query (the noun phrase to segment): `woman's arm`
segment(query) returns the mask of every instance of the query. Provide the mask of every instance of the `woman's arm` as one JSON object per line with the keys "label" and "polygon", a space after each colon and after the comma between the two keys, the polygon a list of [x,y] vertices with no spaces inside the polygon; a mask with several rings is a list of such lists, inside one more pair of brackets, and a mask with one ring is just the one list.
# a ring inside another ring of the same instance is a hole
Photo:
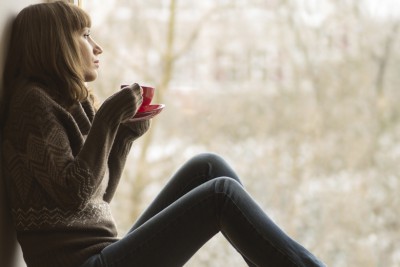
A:
{"label": "woman's arm", "polygon": [[143,121],[135,122],[135,124],[128,126],[124,124],[120,125],[117,135],[115,139],[113,147],[109,156],[108,162],[109,172],[109,181],[106,193],[104,196],[104,201],[110,202],[115,192],[121,177],[122,172],[124,168],[127,157],[133,142],[145,133],[149,129],[150,125],[150,120],[145,120]]}
{"label": "woman's arm", "polygon": [[[136,96],[132,87],[122,90],[107,99],[97,112],[86,140],[82,146],[83,140],[71,115],[59,106],[40,88],[34,88],[22,93],[16,103],[16,109],[10,119],[16,123],[13,127],[9,127],[5,137],[4,156],[10,173],[13,177],[13,182],[27,185],[29,179],[35,179],[53,200],[63,207],[69,207],[82,208],[96,191],[102,180],[107,164],[107,160],[112,148],[120,123],[132,117],[137,109]],[[20,194],[24,194],[26,187],[21,187]]]}

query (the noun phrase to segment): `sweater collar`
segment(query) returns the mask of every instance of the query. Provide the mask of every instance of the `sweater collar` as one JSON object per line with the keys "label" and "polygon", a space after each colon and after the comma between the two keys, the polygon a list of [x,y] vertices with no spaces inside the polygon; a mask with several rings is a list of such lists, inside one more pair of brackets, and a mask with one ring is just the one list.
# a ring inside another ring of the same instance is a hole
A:
{"label": "sweater collar", "polygon": [[90,122],[92,122],[94,118],[95,114],[95,110],[93,105],[91,101],[90,100],[86,100],[82,102],[81,101],[81,105],[87,116]]}
{"label": "sweater collar", "polygon": [[70,109],[70,113],[73,117],[77,124],[82,134],[85,135],[89,132],[94,115],[94,111],[92,106],[91,105],[88,101],[83,101],[85,102],[76,102]]}

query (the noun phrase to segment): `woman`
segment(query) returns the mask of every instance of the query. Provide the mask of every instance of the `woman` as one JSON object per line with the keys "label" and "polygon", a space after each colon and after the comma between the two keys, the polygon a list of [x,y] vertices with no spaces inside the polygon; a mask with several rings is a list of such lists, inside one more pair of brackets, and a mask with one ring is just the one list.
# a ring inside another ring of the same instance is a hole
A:
{"label": "woman", "polygon": [[61,2],[31,5],[21,11],[14,23],[4,75],[3,135],[2,146],[4,175],[18,239],[28,267],[66,267],[183,266],[203,244],[220,231],[245,259],[249,266],[296,266],[325,266],[303,247],[290,238],[271,221],[244,189],[238,177],[222,158],[213,154],[202,154],[195,157],[182,166],[124,238],[119,239],[109,206],[119,181],[132,142],[149,130],[150,121],[129,122],[142,102],[142,88],[137,84],[127,86],[110,97],[96,111],[93,105],[93,97],[84,83],[96,80],[99,63],[99,55],[104,51],[90,36],[90,18],[84,11],[75,6]]}

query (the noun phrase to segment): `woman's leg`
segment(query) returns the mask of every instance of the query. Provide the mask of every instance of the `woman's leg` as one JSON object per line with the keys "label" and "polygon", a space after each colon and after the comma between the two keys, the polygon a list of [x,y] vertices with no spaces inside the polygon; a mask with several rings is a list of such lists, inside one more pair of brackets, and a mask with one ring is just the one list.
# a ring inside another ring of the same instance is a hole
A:
{"label": "woman's leg", "polygon": [[98,259],[105,267],[148,266],[182,266],[191,258],[193,254],[211,238],[220,231],[224,234],[236,249],[256,266],[281,267],[289,267],[300,266],[304,267],[325,266],[308,251],[289,237],[273,223],[236,180],[225,177],[220,177],[202,184],[189,192],[138,227],[122,239],[104,249]]}
{"label": "woman's leg", "polygon": [[241,184],[239,177],[223,158],[213,153],[202,153],[192,158],[183,165],[173,176],[159,194],[135,223],[130,231],[135,229],[185,194],[201,184],[218,177],[229,177],[237,181]]}
{"label": "woman's leg", "polygon": [[[191,190],[204,183],[215,178],[222,177],[229,177],[237,181],[241,186],[242,184],[238,176],[235,172],[223,158],[213,153],[202,153],[192,158],[188,161],[176,172],[163,189],[136,222],[130,230],[129,232],[134,230],[162,210]],[[248,261],[244,255],[242,255],[244,259],[248,264],[249,266],[253,266],[251,262]]]}
{"label": "woman's leg", "polygon": [[[282,267],[291,266],[324,266],[309,252],[286,235],[273,223],[244,190],[232,169],[218,156],[211,154],[203,154],[192,159],[181,168],[131,230],[126,237],[104,249],[101,255],[94,256],[83,266],[88,267],[101,266],[114,267],[137,266],[181,266],[205,243],[213,236],[220,231],[245,258],[251,266],[278,266]],[[213,178],[228,175],[235,179],[225,177]]]}

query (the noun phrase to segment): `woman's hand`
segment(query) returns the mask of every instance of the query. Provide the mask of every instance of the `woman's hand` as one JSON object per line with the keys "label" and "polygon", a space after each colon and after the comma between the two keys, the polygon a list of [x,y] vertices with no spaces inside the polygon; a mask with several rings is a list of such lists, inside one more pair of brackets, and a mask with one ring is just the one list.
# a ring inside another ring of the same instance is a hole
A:
{"label": "woman's hand", "polygon": [[133,84],[123,88],[111,96],[106,99],[97,112],[95,116],[100,116],[106,121],[111,124],[117,125],[130,119],[133,118],[136,113],[141,105],[143,100],[142,93],[142,88],[137,84]]}
{"label": "woman's hand", "polygon": [[[130,118],[122,124],[126,125],[130,130],[131,130],[136,137],[140,137],[141,136],[145,133],[147,132],[151,125],[150,120],[136,121],[129,121]],[[136,114],[143,101],[143,89],[136,83],[131,85],[123,87],[122,89],[130,88],[133,92],[135,107],[135,114]]]}
{"label": "woman's hand", "polygon": [[143,90],[140,86],[139,84],[135,83],[134,84],[122,87],[121,89],[131,89],[133,93],[133,101],[135,113],[136,114],[143,101]]}
{"label": "woman's hand", "polygon": [[151,120],[142,120],[140,121],[128,121],[124,123],[123,124],[128,127],[132,132],[133,130],[133,135],[137,137],[137,138],[141,136],[147,132],[150,128],[151,124]]}

